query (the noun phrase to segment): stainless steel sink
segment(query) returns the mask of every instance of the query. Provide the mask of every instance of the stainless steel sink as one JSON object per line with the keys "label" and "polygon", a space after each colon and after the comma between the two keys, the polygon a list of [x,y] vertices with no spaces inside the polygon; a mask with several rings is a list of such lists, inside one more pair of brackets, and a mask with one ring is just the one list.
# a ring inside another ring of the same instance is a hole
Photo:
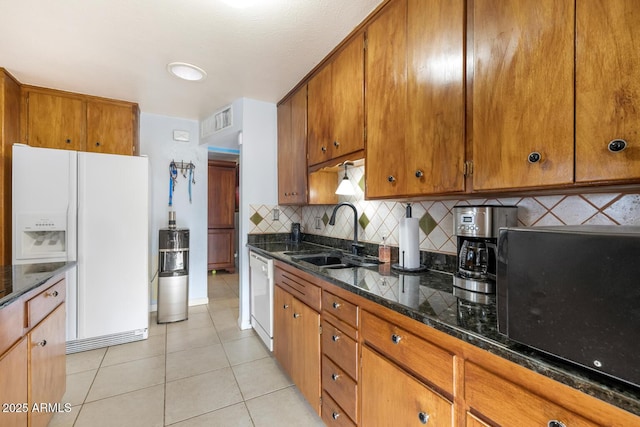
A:
{"label": "stainless steel sink", "polygon": [[291,255],[292,259],[306,262],[324,268],[335,269],[339,268],[362,267],[371,267],[379,265],[381,262],[374,258],[364,257],[346,254],[336,251],[334,252],[312,253]]}

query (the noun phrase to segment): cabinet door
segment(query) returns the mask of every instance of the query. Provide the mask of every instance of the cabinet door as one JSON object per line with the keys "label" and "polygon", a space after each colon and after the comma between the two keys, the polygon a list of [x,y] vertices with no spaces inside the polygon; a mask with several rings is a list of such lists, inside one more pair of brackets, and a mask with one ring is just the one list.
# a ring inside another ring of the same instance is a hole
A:
{"label": "cabinet door", "polygon": [[306,85],[278,107],[278,203],[284,205],[304,205],[307,200],[307,139],[306,135],[307,111]]}
{"label": "cabinet door", "polygon": [[290,349],[293,343],[291,339],[291,328],[292,324],[291,319],[293,314],[292,299],[291,295],[278,286],[274,286],[274,327],[273,332],[274,356],[288,375],[292,378],[291,363],[291,356]]}
{"label": "cabinet door", "polygon": [[135,121],[133,107],[129,106],[96,101],[91,101],[87,103],[87,151],[92,152],[114,154],[131,155],[135,154],[134,149],[134,139],[135,135],[134,128]]}
{"label": "cabinet door", "polygon": [[208,229],[208,269],[225,269],[234,267],[234,241],[235,229]]}
{"label": "cabinet door", "polygon": [[464,191],[464,178],[463,169],[465,158],[464,130],[465,126],[464,73],[464,15],[465,5],[463,0],[409,0],[407,18],[407,71],[407,124],[405,128],[405,170],[407,186],[406,195],[414,195],[436,193],[459,192]]}
{"label": "cabinet door", "polygon": [[315,75],[308,83],[308,164],[311,166],[332,159],[332,118],[333,114],[332,107],[332,75],[331,64],[328,64]]}
{"label": "cabinet door", "polygon": [[292,336],[291,348],[292,378],[295,384],[314,410],[321,416],[320,400],[321,394],[321,386],[320,381],[321,375],[320,352],[320,315],[312,309],[297,299],[292,298]]}
{"label": "cabinet door", "polygon": [[[637,54],[640,49],[640,2],[633,0],[578,0],[577,4],[576,103],[576,182],[640,179],[640,87],[640,58]],[[619,143],[609,144],[617,140],[625,140],[626,148],[617,152],[623,146]]]}
{"label": "cabinet door", "polygon": [[446,426],[453,425],[453,405],[447,400],[422,384],[387,360],[363,345],[361,365],[361,426],[406,426],[427,424],[437,426]]}
{"label": "cabinet door", "polygon": [[209,161],[208,166],[208,228],[234,228],[236,175],[236,167],[234,163],[226,162]]}
{"label": "cabinet door", "polygon": [[27,390],[28,381],[27,376],[27,341],[24,337],[20,342],[4,355],[0,357],[0,391],[0,404],[13,404],[15,405],[4,410],[0,411],[0,425],[10,427],[23,427],[27,425],[27,415],[29,408]]}
{"label": "cabinet door", "polygon": [[[65,332],[65,304],[63,303],[29,333],[29,346],[30,391],[29,402],[30,406],[42,403],[60,403],[66,389]],[[46,427],[53,413],[48,411],[36,412],[30,411],[30,427]]]}
{"label": "cabinet door", "polygon": [[473,190],[539,187],[573,183],[573,146],[574,94],[573,90],[574,48],[574,0],[474,0],[473,5],[473,72],[472,79],[473,103],[472,107],[473,173]]}
{"label": "cabinet door", "polygon": [[406,0],[396,0],[387,4],[378,17],[367,27],[366,76],[367,110],[367,147],[365,164],[366,186],[366,198],[388,197],[406,193],[406,184],[401,177],[405,168],[404,131],[404,119],[407,113],[407,87],[406,26],[407,4]]}
{"label": "cabinet door", "polygon": [[27,100],[28,104],[27,115],[27,139],[29,146],[84,151],[86,138],[86,103],[80,99],[37,92],[29,92]]}
{"label": "cabinet door", "polygon": [[331,149],[332,157],[338,157],[364,149],[364,34],[361,34],[348,43],[331,64],[332,77],[331,82],[331,94],[333,108],[331,114],[332,122]]}

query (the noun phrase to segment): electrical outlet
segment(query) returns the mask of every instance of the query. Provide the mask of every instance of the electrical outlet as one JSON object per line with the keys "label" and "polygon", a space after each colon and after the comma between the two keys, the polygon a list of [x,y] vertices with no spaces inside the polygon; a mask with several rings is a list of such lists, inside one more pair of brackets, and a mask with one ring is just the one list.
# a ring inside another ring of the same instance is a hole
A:
{"label": "electrical outlet", "polygon": [[319,217],[315,217],[315,229],[320,230],[321,228],[321,218]]}
{"label": "electrical outlet", "polygon": [[273,216],[273,221],[279,221],[280,210],[278,208],[274,208],[272,212]]}

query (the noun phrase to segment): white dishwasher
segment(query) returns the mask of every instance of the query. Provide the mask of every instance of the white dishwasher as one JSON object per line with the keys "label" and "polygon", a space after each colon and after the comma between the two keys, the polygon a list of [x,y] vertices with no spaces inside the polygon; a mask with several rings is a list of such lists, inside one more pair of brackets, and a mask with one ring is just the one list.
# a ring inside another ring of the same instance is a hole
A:
{"label": "white dishwasher", "polygon": [[251,317],[251,325],[270,350],[273,351],[273,313],[274,281],[273,260],[250,251],[250,295]]}

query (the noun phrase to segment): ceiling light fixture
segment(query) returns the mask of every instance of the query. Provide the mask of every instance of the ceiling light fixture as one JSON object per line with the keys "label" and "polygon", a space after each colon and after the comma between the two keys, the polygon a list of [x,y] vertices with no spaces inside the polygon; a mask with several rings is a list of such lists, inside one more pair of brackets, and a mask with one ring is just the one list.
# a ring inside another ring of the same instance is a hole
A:
{"label": "ceiling light fixture", "polygon": [[182,62],[172,62],[167,65],[168,71],[173,75],[179,78],[190,81],[200,81],[206,79],[207,73],[201,68],[191,64]]}
{"label": "ceiling light fixture", "polygon": [[350,181],[347,175],[347,166],[352,166],[355,164],[346,160],[343,164],[345,169],[344,176],[341,181],[335,193],[335,194],[340,195],[355,195],[355,191],[353,186]]}

